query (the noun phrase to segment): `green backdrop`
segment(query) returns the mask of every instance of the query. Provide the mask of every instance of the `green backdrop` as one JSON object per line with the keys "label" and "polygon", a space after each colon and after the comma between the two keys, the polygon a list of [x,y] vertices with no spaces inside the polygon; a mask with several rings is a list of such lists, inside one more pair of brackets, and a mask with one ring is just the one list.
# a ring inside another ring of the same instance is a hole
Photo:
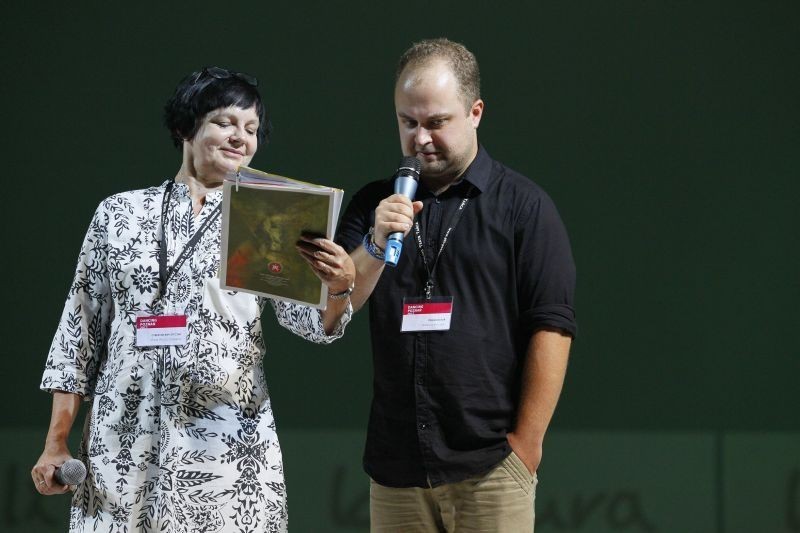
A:
{"label": "green backdrop", "polygon": [[[0,19],[2,69],[3,280],[2,358],[6,406],[0,429],[0,531],[65,531],[68,500],[37,496],[28,473],[40,452],[49,416],[49,396],[37,390],[42,367],[71,278],[79,246],[96,204],[111,193],[155,184],[174,175],[181,159],[161,124],[161,107],[182,75],[204,65],[218,65],[255,74],[274,118],[274,139],[252,162],[257,168],[346,189],[347,198],[362,184],[392,173],[400,154],[391,98],[396,57],[414,40],[441,35],[466,43],[481,63],[486,109],[478,137],[494,157],[532,177],[554,197],[569,230],[578,267],[579,330],[562,399],[547,443],[537,499],[538,531],[800,532],[800,352],[798,344],[800,148],[800,4],[794,1],[700,2],[642,0],[506,3],[408,1],[387,6],[366,2],[261,2],[63,3],[58,7],[12,0],[4,5]],[[358,314],[344,339],[329,347],[312,346],[280,329],[268,313],[264,318],[268,352],[265,363],[286,462],[291,531],[366,531],[366,483],[359,462],[372,385],[366,314]]]}

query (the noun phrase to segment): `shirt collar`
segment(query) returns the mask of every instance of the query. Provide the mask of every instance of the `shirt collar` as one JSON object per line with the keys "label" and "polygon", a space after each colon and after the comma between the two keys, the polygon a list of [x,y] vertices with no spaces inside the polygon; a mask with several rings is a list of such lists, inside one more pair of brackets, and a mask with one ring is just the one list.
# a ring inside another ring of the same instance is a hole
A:
{"label": "shirt collar", "polygon": [[[449,186],[445,192],[440,194],[449,195],[458,195],[465,187],[466,183],[473,186],[480,192],[484,192],[489,186],[491,179],[492,160],[487,151],[480,145],[479,145],[477,154],[465,171],[458,179]],[[417,199],[436,196],[425,187],[421,187],[417,193]]]}
{"label": "shirt collar", "polygon": [[[188,187],[185,183],[175,182],[173,187],[172,196],[180,200],[185,200],[189,199],[189,191]],[[207,193],[205,201],[211,205],[214,206],[222,200],[223,193],[222,192],[222,186],[216,189]],[[162,184],[165,188],[168,182],[174,180],[167,180]]]}
{"label": "shirt collar", "polygon": [[488,153],[483,146],[479,144],[477,154],[462,176],[454,185],[458,185],[465,180],[472,184],[476,188],[483,193],[488,188],[491,175],[492,160]]}

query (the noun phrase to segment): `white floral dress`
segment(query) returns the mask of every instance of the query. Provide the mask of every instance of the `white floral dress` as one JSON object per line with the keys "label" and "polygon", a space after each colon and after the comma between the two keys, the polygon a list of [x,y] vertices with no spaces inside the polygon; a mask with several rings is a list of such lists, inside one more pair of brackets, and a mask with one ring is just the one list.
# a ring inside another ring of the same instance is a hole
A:
{"label": "white floral dress", "polygon": [[[70,521],[70,532],[125,532],[216,533],[285,531],[287,526],[286,498],[281,455],[262,365],[265,350],[259,317],[267,299],[219,289],[220,216],[206,231],[191,256],[168,282],[163,298],[159,297],[158,253],[165,185],[111,196],[98,206],[84,241],[75,276],[46,364],[41,389],[78,393],[91,402],[79,456],[88,464],[88,477],[74,492]],[[187,186],[176,183],[169,198],[166,226],[168,265],[172,264],[194,232],[222,200],[221,190],[209,194],[200,214],[194,218]],[[136,315],[182,312],[188,316],[188,343],[184,346],[137,348],[135,341]],[[280,324],[309,340],[325,344],[341,336],[352,312],[349,308],[332,335],[325,335],[317,309],[271,300]]]}

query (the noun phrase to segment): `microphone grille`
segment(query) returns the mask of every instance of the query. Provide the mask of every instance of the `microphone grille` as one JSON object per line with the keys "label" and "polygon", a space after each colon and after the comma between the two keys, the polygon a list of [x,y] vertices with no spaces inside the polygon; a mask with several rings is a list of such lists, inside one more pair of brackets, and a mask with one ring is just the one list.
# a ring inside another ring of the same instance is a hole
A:
{"label": "microphone grille", "polygon": [[414,173],[419,174],[421,167],[421,163],[418,158],[414,157],[407,156],[402,158],[397,168],[407,168],[413,171]]}
{"label": "microphone grille", "polygon": [[82,483],[86,476],[86,468],[82,461],[73,458],[68,460],[57,469],[55,475],[60,484],[67,485],[76,485]]}

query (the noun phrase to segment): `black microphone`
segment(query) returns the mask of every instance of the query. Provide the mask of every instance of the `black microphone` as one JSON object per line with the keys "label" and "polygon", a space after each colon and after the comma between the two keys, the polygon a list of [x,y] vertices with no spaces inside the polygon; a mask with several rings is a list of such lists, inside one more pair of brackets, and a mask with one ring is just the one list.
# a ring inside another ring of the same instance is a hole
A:
{"label": "black microphone", "polygon": [[62,485],[77,485],[83,482],[86,477],[87,472],[84,463],[78,459],[73,458],[64,462],[61,466],[56,468],[54,475],[55,480]]}
{"label": "black microphone", "polygon": [[[394,190],[395,194],[400,194],[412,200],[414,199],[418,183],[421,166],[421,162],[415,157],[402,157],[395,175]],[[402,244],[404,236],[403,232],[395,232],[388,235],[385,253],[385,264],[392,266],[396,266],[399,260],[402,248]]]}

